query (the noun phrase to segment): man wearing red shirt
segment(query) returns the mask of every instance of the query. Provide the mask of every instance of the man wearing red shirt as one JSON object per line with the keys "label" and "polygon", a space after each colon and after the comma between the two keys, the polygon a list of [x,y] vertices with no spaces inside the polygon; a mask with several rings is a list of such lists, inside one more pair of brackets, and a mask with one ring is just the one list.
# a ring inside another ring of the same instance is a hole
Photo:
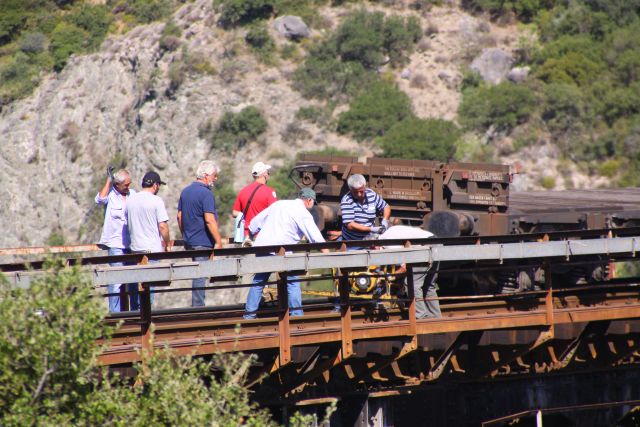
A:
{"label": "man wearing red shirt", "polygon": [[243,188],[239,193],[233,206],[232,215],[236,217],[245,211],[250,198],[249,208],[245,214],[245,228],[244,232],[245,238],[249,233],[249,224],[254,217],[277,200],[276,193],[274,189],[266,185],[269,177],[269,172],[271,166],[258,161],[252,168],[252,175],[255,181]]}

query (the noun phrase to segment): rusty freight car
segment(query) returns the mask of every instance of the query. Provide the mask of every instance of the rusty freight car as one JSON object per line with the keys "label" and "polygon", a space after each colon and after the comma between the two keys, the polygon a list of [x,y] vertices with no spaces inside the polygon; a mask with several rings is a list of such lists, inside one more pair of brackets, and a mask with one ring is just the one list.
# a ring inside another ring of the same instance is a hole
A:
{"label": "rusty freight car", "polygon": [[[303,155],[289,175],[299,188],[310,187],[316,191],[318,200],[316,215],[320,228],[327,232],[340,230],[340,199],[348,191],[347,180],[350,175],[358,173],[364,175],[370,187],[380,194],[392,208],[392,222],[420,226],[433,232],[439,237],[472,236],[492,236],[575,230],[607,229],[640,225],[640,188],[527,192],[510,192],[513,176],[508,165],[451,162],[447,163],[433,161],[378,158],[359,159],[355,157],[316,155]],[[534,271],[519,270],[489,276],[494,290],[502,292],[529,289],[541,280]],[[607,267],[596,261],[593,265],[556,273],[564,280],[575,284],[601,280],[608,274]]]}

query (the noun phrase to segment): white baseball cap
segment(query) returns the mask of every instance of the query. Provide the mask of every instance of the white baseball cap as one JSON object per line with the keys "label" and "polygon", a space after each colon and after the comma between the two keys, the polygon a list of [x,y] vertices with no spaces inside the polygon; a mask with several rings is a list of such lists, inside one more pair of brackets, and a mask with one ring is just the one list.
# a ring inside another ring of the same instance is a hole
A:
{"label": "white baseball cap", "polygon": [[256,163],[255,163],[252,169],[252,174],[255,178],[256,177],[260,176],[266,172],[271,169],[271,165],[268,165],[262,162],[258,162]]}

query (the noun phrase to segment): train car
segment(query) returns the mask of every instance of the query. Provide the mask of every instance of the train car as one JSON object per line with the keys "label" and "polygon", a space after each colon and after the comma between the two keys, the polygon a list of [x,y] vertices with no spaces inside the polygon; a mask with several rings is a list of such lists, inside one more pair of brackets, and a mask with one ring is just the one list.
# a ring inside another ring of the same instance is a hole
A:
{"label": "train car", "polygon": [[[310,187],[316,191],[318,202],[314,215],[320,228],[329,234],[338,233],[341,227],[340,216],[340,199],[348,191],[347,180],[350,175],[358,173],[364,175],[370,187],[380,194],[392,208],[392,222],[424,227],[439,237],[474,236],[490,236],[576,230],[607,229],[640,225],[640,188],[528,192],[510,192],[514,176],[508,165],[452,162],[447,163],[425,160],[390,159],[373,157],[361,160],[355,157],[307,154],[301,157],[289,175],[299,188]],[[511,292],[532,289],[543,280],[538,272],[523,270],[489,276],[488,291]],[[558,273],[559,279],[576,284],[605,280],[609,274],[607,266],[595,261],[593,265]]]}

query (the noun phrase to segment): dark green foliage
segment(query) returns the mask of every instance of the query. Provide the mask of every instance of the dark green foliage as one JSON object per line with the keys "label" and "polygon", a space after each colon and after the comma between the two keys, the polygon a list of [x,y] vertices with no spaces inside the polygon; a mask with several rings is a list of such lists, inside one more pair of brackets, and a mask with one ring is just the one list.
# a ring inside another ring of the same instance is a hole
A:
{"label": "dark green foliage", "polygon": [[337,58],[329,55],[317,54],[318,49],[322,51],[322,47],[312,50],[306,60],[295,72],[293,87],[308,98],[327,99],[352,96],[369,86],[375,77],[358,62],[342,62]]}
{"label": "dark green foliage", "polygon": [[570,52],[558,59],[553,58],[549,59],[537,69],[536,76],[547,83],[559,83],[576,84],[580,86],[588,85],[600,77],[604,64],[594,61],[579,53]]}
{"label": "dark green foliage", "polygon": [[131,0],[126,3],[127,7],[127,12],[134,16],[139,23],[148,23],[165,19],[168,17],[172,10],[174,5],[172,0]]}
{"label": "dark green foliage", "polygon": [[220,14],[220,23],[224,26],[228,27],[245,24],[253,21],[259,19],[267,18],[273,12],[275,0],[214,0],[214,5],[218,6]]}
{"label": "dark green foliage", "polygon": [[551,40],[556,39],[564,35],[571,35],[586,34],[592,37],[596,40],[601,40],[613,29],[614,24],[604,12],[597,12],[591,9],[587,5],[582,2],[572,2],[565,5],[561,3],[552,9],[540,14],[539,23],[540,30],[543,40]]}
{"label": "dark green foliage", "polygon": [[488,12],[493,19],[497,19],[505,15],[512,13],[525,22],[529,22],[535,18],[540,11],[553,6],[554,0],[462,0],[462,7],[475,13],[484,12]]}
{"label": "dark green foliage", "polygon": [[583,120],[586,114],[586,106],[582,92],[576,85],[561,83],[559,84],[550,84],[544,87],[544,105],[542,117],[546,122],[549,129],[554,132],[563,132],[569,130],[579,122]]}
{"label": "dark green foliage", "polygon": [[224,226],[232,221],[232,208],[236,197],[236,193],[233,186],[234,180],[234,174],[232,166],[227,164],[223,164],[218,179],[215,184],[214,192],[216,203],[216,207],[218,214],[218,221],[220,226]]}
{"label": "dark green foliage", "polygon": [[344,134],[352,134],[357,140],[372,139],[382,135],[397,123],[412,115],[411,99],[392,83],[382,80],[376,82],[366,91],[353,100],[348,111],[339,115],[337,131]]}
{"label": "dark green foliage", "polygon": [[309,53],[303,64],[299,67],[294,76],[294,87],[310,98],[330,99],[355,96],[360,90],[368,88],[377,77],[374,73],[388,60],[394,66],[404,64],[415,43],[420,39],[422,32],[417,20],[392,16],[386,17],[380,12],[370,13],[362,9],[348,15],[340,25],[333,36],[310,49]]}
{"label": "dark green foliage", "polygon": [[475,88],[465,91],[462,103],[459,108],[460,121],[463,126],[470,129],[483,130],[493,126],[499,130],[509,130],[529,117],[536,105],[536,97],[529,88],[508,82],[504,82],[496,86]]}
{"label": "dark green foliage", "polygon": [[106,312],[103,300],[92,297],[93,288],[90,282],[80,271],[78,267],[66,267],[62,259],[48,262],[51,273],[33,283],[29,289],[14,289],[0,278],[0,318],[12,320],[0,322],[0,424],[5,426],[44,425],[68,425],[78,407],[88,396],[91,391],[90,376],[100,349],[94,341],[101,337],[109,338],[111,329],[102,322]]}
{"label": "dark green foliage", "polygon": [[260,111],[255,107],[249,106],[237,113],[228,112],[224,113],[213,136],[212,141],[213,147],[220,150],[228,152],[232,152],[242,147],[250,141],[255,139],[267,129],[267,123]]}
{"label": "dark green foliage", "polygon": [[74,9],[72,13],[68,15],[67,19],[73,24],[87,32],[89,39],[86,44],[86,48],[93,50],[99,47],[107,33],[111,22],[111,17],[106,6],[95,6],[83,4],[79,7]]}
{"label": "dark green foliage", "polygon": [[275,43],[268,31],[265,25],[255,25],[250,28],[245,37],[245,40],[251,49],[262,62],[269,63],[273,61],[273,54],[275,50]]}
{"label": "dark green foliage", "polygon": [[406,55],[412,50],[413,46],[420,38],[419,24],[414,20],[407,21],[403,18],[396,16],[385,17],[383,13],[379,12],[370,13],[362,9],[346,17],[337,30],[333,41],[337,53],[344,62],[352,61],[361,63],[367,69],[375,69],[384,63],[387,55],[392,65],[399,65],[406,61]]}
{"label": "dark green foliage", "polygon": [[610,125],[612,125],[619,119],[640,113],[640,82],[637,82],[626,88],[617,88],[607,92],[604,96],[604,105],[603,109],[605,118]]}
{"label": "dark green foliage", "polygon": [[54,69],[58,71],[64,67],[69,56],[74,53],[78,53],[82,51],[84,47],[84,43],[87,38],[88,34],[84,31],[75,25],[64,22],[60,22],[56,27],[51,35],[51,43],[50,48],[54,63]]}
{"label": "dark green foliage", "polygon": [[289,177],[289,173],[295,164],[294,160],[282,164],[282,166],[275,168],[270,175],[268,183],[275,191],[279,200],[288,199],[296,198],[297,187]]}
{"label": "dark green foliage", "polygon": [[446,161],[450,160],[453,156],[456,148],[455,143],[462,134],[455,124],[449,121],[438,119],[420,119],[416,117],[409,117],[393,126],[383,137],[379,138],[377,142],[382,148],[384,157]]}

